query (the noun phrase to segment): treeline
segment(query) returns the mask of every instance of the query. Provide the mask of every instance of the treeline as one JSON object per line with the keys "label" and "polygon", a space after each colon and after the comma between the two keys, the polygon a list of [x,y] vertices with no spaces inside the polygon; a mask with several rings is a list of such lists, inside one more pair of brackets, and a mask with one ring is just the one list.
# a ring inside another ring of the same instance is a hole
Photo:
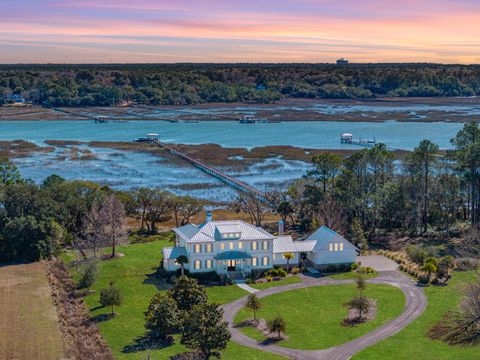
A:
{"label": "treeline", "polygon": [[32,261],[42,258],[49,259],[58,255],[64,247],[74,248],[86,258],[88,252],[96,253],[98,249],[108,246],[112,249],[111,256],[116,257],[116,246],[126,240],[128,235],[126,218],[138,219],[140,233],[154,233],[158,223],[174,219],[178,226],[188,223],[190,219],[203,209],[203,205],[196,199],[186,196],[178,196],[160,189],[140,189],[130,192],[115,191],[108,187],[86,181],[68,181],[56,175],[52,175],[39,185],[28,180],[22,179],[15,165],[4,157],[0,162],[0,262],[25,260]]}
{"label": "treeline", "polygon": [[[428,140],[423,140],[401,163],[394,161],[392,154],[384,145],[379,144],[370,149],[363,149],[345,158],[329,153],[320,154],[312,159],[315,167],[283,193],[271,195],[278,212],[285,222],[303,232],[313,231],[321,224],[348,234],[360,248],[367,246],[367,240],[378,241],[393,235],[394,238],[414,236],[432,236],[437,239],[465,238],[463,242],[455,245],[455,253],[461,256],[480,256],[480,128],[476,122],[466,124],[451,141],[455,148],[444,155],[439,153],[439,147]],[[251,210],[256,208],[243,201],[243,205]]]}
{"label": "treeline", "polygon": [[268,65],[252,64],[201,64],[179,64],[171,65],[0,65],[0,104],[8,102],[11,95],[22,95],[25,99],[34,103],[50,106],[109,106],[127,102],[152,105],[184,105],[214,102],[271,102],[285,97],[296,98],[317,98],[336,99],[369,98],[386,96],[405,97],[458,96],[472,96],[480,94],[480,66],[471,65],[403,64],[354,64],[346,66],[339,66],[324,64],[272,64]]}

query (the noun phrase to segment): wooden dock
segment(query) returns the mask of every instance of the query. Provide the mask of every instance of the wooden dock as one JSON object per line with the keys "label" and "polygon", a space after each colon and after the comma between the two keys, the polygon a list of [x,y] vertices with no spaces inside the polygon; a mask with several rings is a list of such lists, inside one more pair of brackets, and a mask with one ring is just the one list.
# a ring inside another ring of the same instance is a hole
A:
{"label": "wooden dock", "polygon": [[152,140],[152,142],[156,144],[160,147],[167,150],[173,155],[177,156],[188,162],[197,168],[209,175],[216,178],[226,184],[240,191],[252,193],[265,202],[268,202],[265,193],[246,183],[214,167],[196,159],[185,153],[181,151],[177,150],[170,146],[158,140]]}

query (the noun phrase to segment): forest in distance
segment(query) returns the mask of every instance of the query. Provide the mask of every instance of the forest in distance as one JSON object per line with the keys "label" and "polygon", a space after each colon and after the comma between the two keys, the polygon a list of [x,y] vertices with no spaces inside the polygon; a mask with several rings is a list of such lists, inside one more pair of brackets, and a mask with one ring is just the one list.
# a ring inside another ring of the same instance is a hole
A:
{"label": "forest in distance", "polygon": [[187,105],[218,102],[226,103],[241,102],[269,103],[285,98],[352,99],[362,99],[388,97],[432,97],[475,96],[480,94],[480,65],[400,64],[351,64],[344,66],[328,64],[150,64],[52,65],[0,65],[0,105],[16,102],[15,97],[37,105],[52,106],[113,106],[125,103],[133,103],[151,105]]}

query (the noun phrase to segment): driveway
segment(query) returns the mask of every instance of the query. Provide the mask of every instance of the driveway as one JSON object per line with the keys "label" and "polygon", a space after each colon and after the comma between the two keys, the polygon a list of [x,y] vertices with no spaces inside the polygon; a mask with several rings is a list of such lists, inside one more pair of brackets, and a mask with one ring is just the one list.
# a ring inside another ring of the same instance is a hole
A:
{"label": "driveway", "polygon": [[[406,306],[401,315],[370,332],[356,339],[338,346],[320,350],[303,350],[286,348],[276,345],[262,343],[244,335],[239,329],[233,326],[235,314],[245,305],[247,296],[223,306],[224,312],[224,318],[229,324],[229,329],[232,335],[232,340],[241,345],[285,356],[292,359],[313,360],[344,360],[349,359],[356,353],[398,332],[420,316],[426,308],[427,301],[422,289],[416,286],[412,280],[397,270],[391,271],[382,271],[378,277],[366,282],[374,284],[386,284],[400,288],[406,299]],[[334,284],[346,284],[354,282],[350,280],[335,280],[325,277],[305,282],[274,287],[256,292],[256,295],[260,298],[282,292],[314,286],[326,286]],[[380,259],[380,264],[392,266],[389,262]]]}
{"label": "driveway", "polygon": [[362,265],[360,266],[370,267],[374,269],[379,272],[390,271],[395,271],[398,267],[397,263],[392,260],[380,255],[372,255],[370,256],[357,256],[356,261]]}

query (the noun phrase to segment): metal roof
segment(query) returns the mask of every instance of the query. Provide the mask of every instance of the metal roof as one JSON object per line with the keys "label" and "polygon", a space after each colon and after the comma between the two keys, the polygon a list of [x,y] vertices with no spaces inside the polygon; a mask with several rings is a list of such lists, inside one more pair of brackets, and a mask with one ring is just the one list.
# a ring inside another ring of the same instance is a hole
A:
{"label": "metal roof", "polygon": [[322,226],[313,233],[307,238],[307,241],[317,241],[314,249],[315,251],[324,250],[328,249],[328,243],[333,242],[342,242],[348,246],[352,247],[358,250],[355,246],[338,233],[324,226]]}
{"label": "metal roof", "polygon": [[231,260],[250,259],[251,257],[252,256],[244,252],[236,251],[227,251],[219,254],[214,257],[215,260]]}
{"label": "metal roof", "polygon": [[182,256],[187,256],[186,250],[185,247],[170,247],[168,248],[163,248],[162,253],[163,251],[163,257],[167,259],[177,259],[179,256],[184,255]]}
{"label": "metal roof", "polygon": [[222,233],[232,232],[233,233],[241,233],[241,237],[236,240],[263,240],[272,239],[275,237],[259,227],[252,225],[240,220],[235,221],[211,221],[197,226],[190,224],[173,230],[185,239],[188,243],[201,242],[211,242],[215,241],[215,232],[218,231]]}
{"label": "metal roof", "polygon": [[317,241],[293,241],[292,237],[288,235],[289,236],[280,236],[274,239],[273,244],[273,253],[286,253],[290,252],[294,253],[301,252],[309,252],[313,250]]}

